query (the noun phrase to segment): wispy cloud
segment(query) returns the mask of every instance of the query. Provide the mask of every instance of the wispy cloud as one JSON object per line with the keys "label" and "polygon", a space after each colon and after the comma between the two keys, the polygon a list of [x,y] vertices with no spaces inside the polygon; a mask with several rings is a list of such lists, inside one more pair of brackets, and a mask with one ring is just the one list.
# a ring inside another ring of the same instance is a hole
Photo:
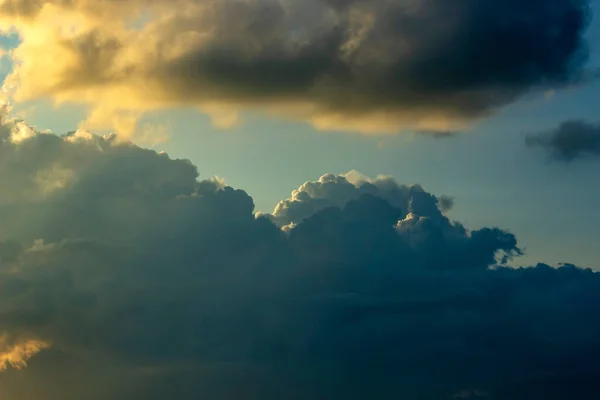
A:
{"label": "wispy cloud", "polygon": [[568,163],[581,158],[600,157],[600,124],[579,120],[571,120],[562,123],[555,129],[526,136],[526,144],[530,147],[540,147],[547,151],[554,159]]}

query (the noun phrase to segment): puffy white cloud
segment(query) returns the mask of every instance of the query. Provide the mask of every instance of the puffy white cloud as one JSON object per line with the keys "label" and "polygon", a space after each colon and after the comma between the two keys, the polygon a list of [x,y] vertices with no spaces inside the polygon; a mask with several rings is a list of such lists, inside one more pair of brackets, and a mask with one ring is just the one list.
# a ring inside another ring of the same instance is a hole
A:
{"label": "puffy white cloud", "polygon": [[424,191],[420,185],[399,185],[392,177],[380,176],[375,179],[371,179],[354,170],[338,176],[330,174],[323,175],[315,182],[307,182],[292,192],[291,197],[278,203],[272,214],[273,220],[279,225],[283,225],[300,222],[326,207],[342,207],[349,201],[357,198],[364,194],[368,194],[385,200],[402,211],[402,217],[412,212],[426,217],[441,218],[442,214],[438,208],[438,203],[443,200],[442,210],[446,211],[451,208],[447,197],[441,196],[440,200],[434,196]]}

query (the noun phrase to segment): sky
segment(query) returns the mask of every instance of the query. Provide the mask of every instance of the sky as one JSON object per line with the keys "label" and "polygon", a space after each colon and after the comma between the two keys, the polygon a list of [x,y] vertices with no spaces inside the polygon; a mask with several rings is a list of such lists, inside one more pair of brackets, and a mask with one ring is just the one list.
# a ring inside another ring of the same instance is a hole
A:
{"label": "sky", "polygon": [[[413,129],[401,125],[391,132],[364,134],[346,129],[317,129],[309,122],[277,116],[267,116],[260,110],[242,110],[239,123],[227,128],[215,126],[209,115],[200,111],[192,104],[147,111],[136,121],[137,137],[141,144],[169,154],[173,157],[191,159],[204,177],[220,176],[233,186],[243,188],[252,194],[258,210],[269,213],[279,200],[288,196],[298,183],[316,179],[324,173],[344,173],[354,169],[369,176],[389,175],[406,184],[419,183],[432,192],[456,197],[457,205],[451,216],[473,228],[489,225],[507,226],[526,243],[527,253],[519,261],[526,265],[541,260],[549,263],[572,262],[592,268],[600,255],[594,239],[600,234],[600,217],[597,204],[600,189],[592,183],[600,165],[596,159],[587,157],[565,165],[551,162],[545,153],[532,151],[524,145],[523,136],[528,133],[552,129],[564,121],[573,119],[596,120],[600,83],[593,81],[564,88],[550,86],[545,90],[533,91],[495,111],[491,116],[475,120],[453,137],[437,140],[431,135],[420,135]],[[30,124],[62,134],[77,128],[95,106],[83,101],[72,100],[56,106],[57,96],[37,96],[16,106]],[[592,19],[583,35],[590,56],[585,68],[592,71],[600,65],[597,48],[600,26]],[[18,36],[7,35],[3,43],[7,49],[18,47]],[[6,57],[0,70],[10,72],[11,61]],[[107,123],[97,132],[109,132],[118,128]],[[134,135],[132,128],[126,127],[126,134]],[[592,1],[592,10],[599,6]]]}
{"label": "sky", "polygon": [[600,40],[599,3],[594,0],[53,0],[0,0],[0,76],[3,81],[0,138],[0,399],[197,399],[323,398],[496,399],[587,398],[597,391],[600,320],[594,311],[600,303],[600,219],[598,173],[600,169]]}

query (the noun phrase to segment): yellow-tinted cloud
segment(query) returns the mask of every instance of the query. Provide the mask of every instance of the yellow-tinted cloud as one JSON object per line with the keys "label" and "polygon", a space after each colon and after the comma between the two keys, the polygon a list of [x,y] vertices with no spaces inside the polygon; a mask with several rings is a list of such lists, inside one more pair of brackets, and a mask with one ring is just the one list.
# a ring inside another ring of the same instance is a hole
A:
{"label": "yellow-tinted cloud", "polygon": [[[239,123],[239,110],[253,109],[311,123],[318,129],[356,131],[366,133],[394,133],[404,129],[454,131],[512,101],[541,82],[555,83],[554,88],[571,80],[572,65],[577,73],[582,31],[585,26],[586,4],[558,0],[552,9],[532,7],[532,19],[500,1],[491,1],[488,10],[476,16],[471,13],[486,8],[465,6],[448,13],[446,0],[435,0],[416,8],[406,1],[339,2],[320,0],[54,0],[5,0],[0,3],[0,29],[18,31],[22,42],[11,54],[15,67],[4,83],[14,88],[15,102],[48,97],[58,103],[75,102],[90,106],[89,118],[80,126],[86,128],[110,127],[129,137],[141,128],[136,123],[145,111],[190,105],[211,115],[216,126],[226,128]],[[506,45],[506,34],[496,20],[513,21],[514,30],[530,36]],[[557,13],[568,15],[570,19],[555,18]],[[520,48],[534,42],[536,48]],[[543,32],[562,32],[558,37]],[[484,37],[481,42],[465,38]],[[479,21],[493,15],[494,21]],[[508,61],[498,64],[499,57]]]}
{"label": "yellow-tinted cloud", "polygon": [[24,369],[27,365],[27,361],[43,350],[45,350],[51,346],[47,343],[40,340],[32,339],[21,341],[14,344],[9,344],[8,337],[0,335],[0,373],[10,367],[17,369]]}
{"label": "yellow-tinted cloud", "polygon": [[172,127],[168,124],[144,124],[134,135],[134,139],[136,143],[147,146],[155,146],[159,144],[167,142],[170,138],[172,134]]}

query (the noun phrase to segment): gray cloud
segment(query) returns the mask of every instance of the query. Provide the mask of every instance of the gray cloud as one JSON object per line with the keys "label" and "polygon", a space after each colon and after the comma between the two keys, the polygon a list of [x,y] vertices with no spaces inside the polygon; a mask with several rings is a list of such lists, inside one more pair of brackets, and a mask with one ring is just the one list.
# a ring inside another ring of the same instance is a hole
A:
{"label": "gray cloud", "polygon": [[43,134],[25,126],[6,123],[0,141],[0,347],[0,398],[10,400],[198,399],[367,399],[445,399],[486,394],[493,399],[546,399],[546,393],[597,393],[598,369],[600,326],[600,274],[570,265],[510,269],[501,264],[522,253],[513,234],[493,226],[471,231],[441,213],[452,203],[446,198],[433,196],[418,185],[404,186],[387,177],[368,179],[355,172],[339,176],[329,174],[301,186],[270,215],[254,215],[252,197],[217,180],[200,180],[193,164],[124,143],[113,136],[99,137],[82,131],[65,136]]}
{"label": "gray cloud", "polygon": [[[375,109],[420,109],[441,110],[449,115],[470,118],[480,116],[515,99],[532,87],[545,84],[564,84],[576,77],[585,54],[581,36],[588,19],[588,2],[579,0],[529,1],[527,5],[513,1],[469,1],[458,4],[440,0],[418,1],[387,1],[334,3],[332,18],[294,47],[289,42],[294,24],[307,21],[296,21],[276,2],[253,2],[253,6],[222,8],[223,19],[232,22],[227,24],[228,34],[167,66],[166,73],[184,76],[191,92],[197,83],[219,85],[224,96],[255,98],[281,97],[315,101],[324,109],[363,112]],[[371,28],[357,13],[374,18]],[[255,51],[245,52],[250,41],[259,44]],[[324,8],[315,3],[313,17]]]}
{"label": "gray cloud", "polygon": [[438,198],[438,203],[440,210],[440,211],[445,212],[449,211],[453,208],[454,204],[454,200],[452,197],[446,196],[442,196]]}
{"label": "gray cloud", "polygon": [[[315,0],[189,1],[180,6],[172,6],[172,0],[139,1],[39,0],[14,0],[3,5],[7,18],[42,15],[40,5],[49,4],[90,15],[96,20],[106,18],[106,30],[101,23],[45,47],[62,56],[69,65],[58,64],[51,70],[26,47],[20,53],[30,67],[21,69],[13,77],[28,84],[19,88],[23,97],[54,96],[93,103],[109,96],[114,107],[150,108],[186,104],[200,105],[212,110],[216,107],[263,109],[310,121],[320,128],[374,131],[411,128],[428,132],[450,132],[472,119],[484,117],[533,90],[558,87],[582,80],[587,53],[582,37],[590,19],[589,0],[493,0],[469,0],[458,3],[445,0],[405,0],[345,1]],[[128,28],[140,12],[149,23],[125,34],[113,27],[120,22]],[[120,104],[113,94],[116,88],[129,90]],[[236,118],[223,118],[224,126]],[[94,99],[89,98],[90,89],[96,90]]]}
{"label": "gray cloud", "polygon": [[560,161],[569,162],[582,158],[600,156],[600,124],[596,124],[580,120],[570,120],[563,123],[553,130],[535,134],[531,134],[526,137],[526,144],[530,147],[540,147],[549,152],[552,157]]}
{"label": "gray cloud", "polygon": [[443,139],[453,137],[459,134],[460,133],[456,131],[444,130],[420,130],[416,132],[418,133],[418,134],[431,137],[435,139]]}

